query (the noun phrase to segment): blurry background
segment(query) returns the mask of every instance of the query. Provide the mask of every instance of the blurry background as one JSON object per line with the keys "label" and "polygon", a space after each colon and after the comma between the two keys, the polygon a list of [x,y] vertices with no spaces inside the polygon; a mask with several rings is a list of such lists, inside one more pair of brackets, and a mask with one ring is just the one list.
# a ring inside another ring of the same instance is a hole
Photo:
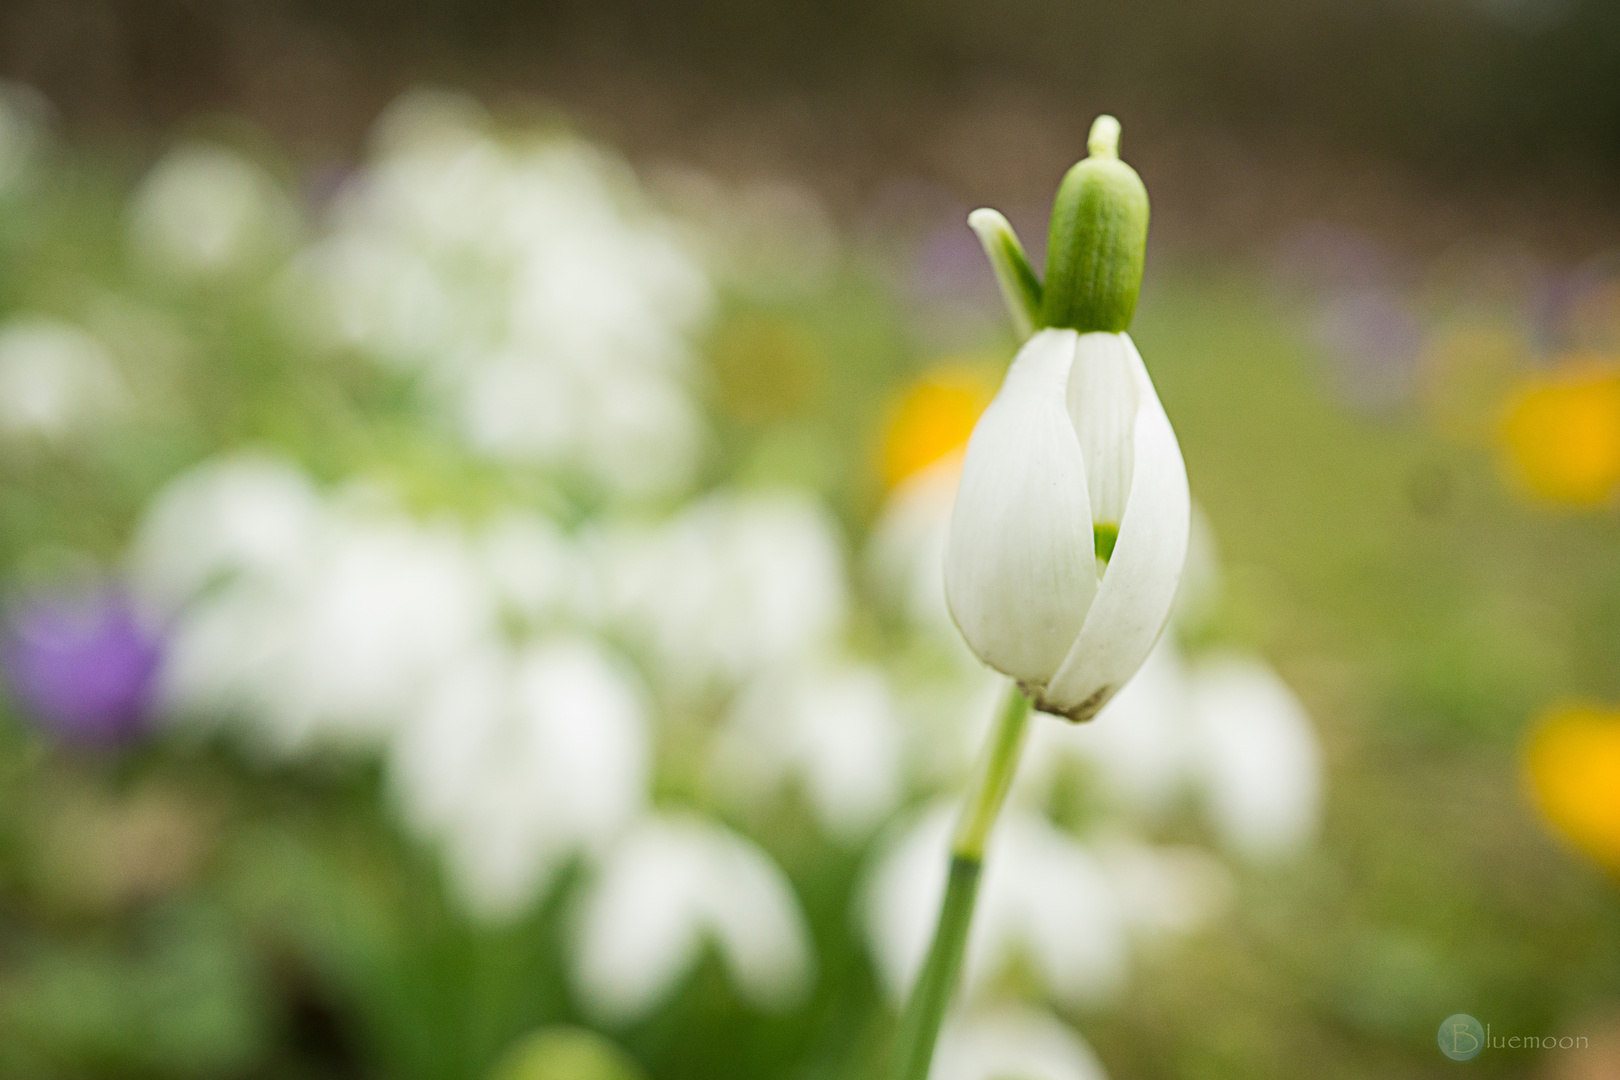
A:
{"label": "blurry background", "polygon": [[[1048,201],[1098,111],[1112,112],[1155,202],[1147,278],[1133,332],[1180,436],[1199,510],[1189,573],[1167,641],[1117,703],[1081,730],[1043,717],[994,856],[963,998],[940,1052],[941,1080],[1432,1076],[1620,1077],[1620,112],[1620,7],[1597,0],[999,4],[238,3],[41,1],[0,4],[0,676],[0,1074],[19,1077],[876,1078],[933,911],[947,815],[998,686],[961,647],[943,606],[937,559],[961,445],[1017,346],[965,217],[978,204],[1005,210],[1040,266]],[[1549,1049],[1495,1042],[1465,1067],[1439,1054],[1436,1027],[1457,1012]]]}

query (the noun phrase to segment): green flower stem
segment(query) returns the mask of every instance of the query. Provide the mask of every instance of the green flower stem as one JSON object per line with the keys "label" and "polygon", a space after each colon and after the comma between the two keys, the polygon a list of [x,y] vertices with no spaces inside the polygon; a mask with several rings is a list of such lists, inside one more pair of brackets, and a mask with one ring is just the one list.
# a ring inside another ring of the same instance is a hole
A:
{"label": "green flower stem", "polygon": [[1009,689],[984,748],[954,837],[952,851],[953,857],[982,862],[987,837],[1001,809],[1014,777],[1025,739],[1031,707],[1030,699],[1014,684]]}
{"label": "green flower stem", "polygon": [[1010,688],[983,751],[953,840],[947,886],[932,945],[913,990],[902,1020],[890,1074],[891,1080],[926,1080],[941,1025],[956,986],[974,910],[986,842],[1014,778],[1027,731],[1031,702],[1015,685]]}
{"label": "green flower stem", "polygon": [[999,211],[982,207],[969,215],[968,222],[978,237],[992,267],[1021,341],[1030,337],[1041,324],[1043,297],[1042,286],[1012,226]]}

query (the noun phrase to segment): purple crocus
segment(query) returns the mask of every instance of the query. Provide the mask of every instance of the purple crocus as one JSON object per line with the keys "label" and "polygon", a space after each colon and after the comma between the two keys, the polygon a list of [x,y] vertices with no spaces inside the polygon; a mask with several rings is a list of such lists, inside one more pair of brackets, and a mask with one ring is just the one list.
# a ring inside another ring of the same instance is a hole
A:
{"label": "purple crocus", "polygon": [[127,740],[140,732],[146,720],[162,647],[156,628],[142,617],[127,595],[111,585],[90,588],[31,592],[19,598],[7,612],[0,633],[0,668],[14,703],[49,732],[69,742],[106,743]]}

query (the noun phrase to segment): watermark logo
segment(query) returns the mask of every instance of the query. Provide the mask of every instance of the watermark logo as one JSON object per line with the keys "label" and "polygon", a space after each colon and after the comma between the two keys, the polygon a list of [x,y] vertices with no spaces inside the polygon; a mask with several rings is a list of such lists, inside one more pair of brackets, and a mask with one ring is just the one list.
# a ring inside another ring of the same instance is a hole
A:
{"label": "watermark logo", "polygon": [[1515,1036],[1493,1035],[1489,1025],[1483,1025],[1471,1015],[1460,1013],[1448,1017],[1441,1023],[1437,1035],[1437,1043],[1442,1054],[1455,1061],[1470,1061],[1486,1048],[1516,1050],[1587,1049],[1589,1040],[1584,1036]]}
{"label": "watermark logo", "polygon": [[1458,1013],[1446,1018],[1440,1025],[1437,1040],[1440,1051],[1447,1057],[1456,1061],[1467,1061],[1478,1055],[1485,1045],[1485,1030],[1481,1023],[1471,1015]]}

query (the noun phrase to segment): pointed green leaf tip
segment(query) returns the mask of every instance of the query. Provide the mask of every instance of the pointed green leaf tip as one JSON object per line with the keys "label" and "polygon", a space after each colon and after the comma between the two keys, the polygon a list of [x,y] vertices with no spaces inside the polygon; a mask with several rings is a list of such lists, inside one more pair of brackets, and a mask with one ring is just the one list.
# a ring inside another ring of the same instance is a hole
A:
{"label": "pointed green leaf tip", "polygon": [[1042,287],[1012,226],[999,211],[982,207],[969,215],[968,222],[978,237],[990,262],[1020,338],[1027,338],[1041,325]]}
{"label": "pointed green leaf tip", "polygon": [[490,1075],[490,1080],[645,1080],[645,1074],[626,1054],[604,1038],[584,1029],[560,1026],[540,1030],[519,1041],[503,1058]]}
{"label": "pointed green leaf tip", "polygon": [[1094,122],[1088,141],[1089,156],[1070,169],[1057,192],[1051,217],[1041,319],[1042,325],[1090,331],[1122,332],[1129,327],[1137,303],[1142,278],[1149,213],[1148,194],[1138,174],[1118,157],[1120,125],[1112,116],[1103,115]]}

